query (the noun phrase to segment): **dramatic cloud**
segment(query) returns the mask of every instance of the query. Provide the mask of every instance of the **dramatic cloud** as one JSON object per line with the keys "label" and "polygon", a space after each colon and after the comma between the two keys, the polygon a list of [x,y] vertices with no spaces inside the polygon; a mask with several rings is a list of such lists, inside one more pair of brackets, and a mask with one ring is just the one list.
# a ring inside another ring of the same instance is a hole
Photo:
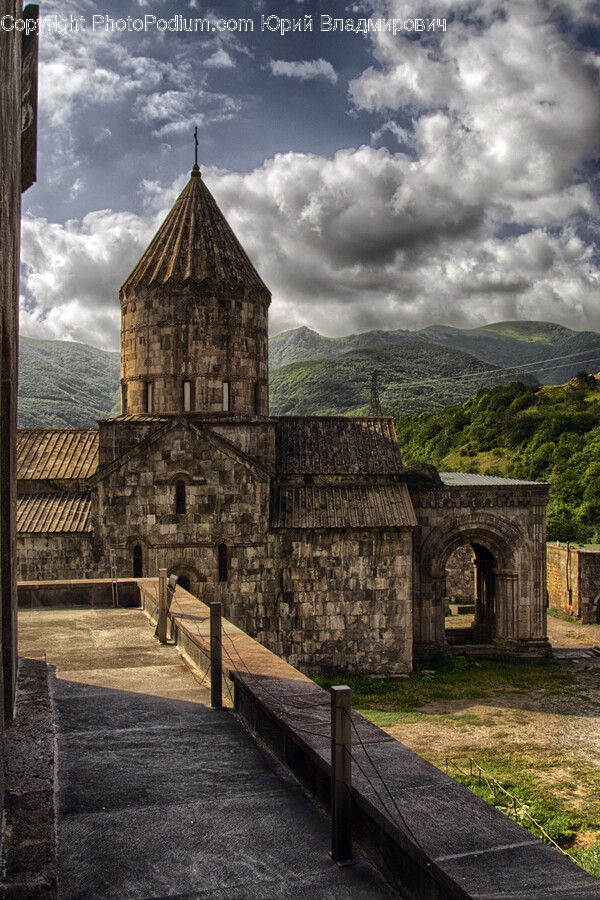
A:
{"label": "dramatic cloud", "polygon": [[[482,0],[438,0],[436,16],[448,18],[447,30],[407,35],[387,31],[322,37],[315,51],[316,35],[219,35],[188,44],[170,36],[128,44],[104,35],[55,38],[41,43],[41,161],[52,163],[51,175],[31,192],[34,200],[23,226],[22,331],[33,336],[69,337],[103,346],[118,347],[118,289],[186,180],[184,161],[173,167],[173,149],[186,140],[197,123],[205,147],[238,149],[244,161],[250,136],[277,134],[279,143],[255,162],[230,171],[203,166],[204,178],[273,294],[271,333],[305,324],[332,335],[373,328],[418,328],[436,321],[465,327],[511,318],[551,319],[576,328],[600,328],[600,273],[597,163],[600,156],[600,53],[587,42],[600,22],[595,6],[574,0],[553,3]],[[323,131],[349,121],[362,132],[360,140],[311,153]],[[374,0],[373,17],[418,17],[422,11],[418,0]],[[291,79],[328,79],[327,89],[294,90],[294,105],[286,104]],[[286,40],[297,61],[274,59],[276,41]],[[116,211],[89,212],[93,205],[72,207],[90,195]],[[219,166],[227,166],[216,149],[211,159]],[[237,140],[224,128],[235,119]],[[317,122],[324,103],[333,104]],[[362,65],[351,68],[361,52]]]}
{"label": "dramatic cloud", "polygon": [[120,314],[118,290],[148,243],[158,223],[156,219],[146,221],[130,214],[102,210],[88,214],[81,222],[71,221],[63,225],[51,224],[43,219],[24,218],[22,223],[21,312],[21,333],[31,337],[79,341],[107,349],[119,348]]}
{"label": "dramatic cloud", "polygon": [[331,63],[322,58],[314,60],[291,61],[279,60],[271,60],[270,65],[271,71],[274,75],[295,78],[304,81],[314,79],[324,78],[336,84],[338,76]]}
{"label": "dramatic cloud", "polygon": [[298,154],[280,155],[249,175],[228,175],[207,181],[275,297],[271,309],[272,333],[304,323],[328,334],[342,334],[369,328],[420,327],[437,320],[465,326],[513,318],[551,319],[576,327],[600,327],[597,303],[600,273],[593,249],[577,236],[572,226],[550,231],[541,227],[513,237],[497,237],[483,207],[460,204],[451,189],[424,192],[410,157],[364,147],[357,151],[341,151],[331,160]]}

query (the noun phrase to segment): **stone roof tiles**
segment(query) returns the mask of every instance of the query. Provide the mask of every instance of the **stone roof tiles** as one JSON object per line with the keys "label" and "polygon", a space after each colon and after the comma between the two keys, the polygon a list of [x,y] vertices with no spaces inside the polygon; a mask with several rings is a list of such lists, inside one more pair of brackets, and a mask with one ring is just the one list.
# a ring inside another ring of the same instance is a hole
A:
{"label": "stone roof tiles", "polygon": [[170,281],[180,284],[189,280],[199,285],[207,281],[216,286],[224,283],[233,289],[242,288],[245,294],[252,289],[270,297],[270,293],[259,276],[203,181],[198,167],[194,166],[190,179],[140,260],[122,287],[122,291],[142,285],[163,285]]}
{"label": "stone roof tiles", "polygon": [[98,464],[98,429],[18,429],[17,442],[17,478],[31,480],[47,479],[54,480],[76,479],[84,480],[96,471]]}
{"label": "stone roof tiles", "polygon": [[305,485],[285,484],[275,485],[272,492],[271,526],[275,528],[334,528],[415,527],[417,523],[407,487],[404,483],[395,484]]}
{"label": "stone roof tiles", "polygon": [[77,492],[78,493],[54,493],[22,494],[18,496],[17,505],[17,532],[22,533],[72,533],[91,532],[90,514],[91,504],[91,497],[89,493]]}
{"label": "stone roof tiles", "polygon": [[282,417],[278,419],[276,432],[278,473],[284,475],[379,475],[402,474],[404,470],[392,418],[371,417]]}

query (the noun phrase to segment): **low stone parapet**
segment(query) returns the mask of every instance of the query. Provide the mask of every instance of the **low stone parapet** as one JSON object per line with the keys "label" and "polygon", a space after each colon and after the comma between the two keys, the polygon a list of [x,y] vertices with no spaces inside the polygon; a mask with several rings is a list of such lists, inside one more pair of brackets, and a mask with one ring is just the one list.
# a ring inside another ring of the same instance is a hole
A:
{"label": "low stone parapet", "polygon": [[[352,715],[352,791],[354,836],[403,897],[418,900],[505,898],[513,900],[589,900],[600,897],[600,882],[354,711]],[[228,684],[233,687],[235,709],[250,730],[260,738],[326,809],[330,809],[331,709],[328,693],[227,621],[223,620],[223,669]],[[173,635],[182,650],[202,671],[208,672],[210,664],[210,608],[177,587],[171,607]],[[155,620],[158,604],[157,580],[139,581],[143,607]]]}
{"label": "low stone parapet", "polygon": [[[18,606],[19,610],[32,609],[107,608],[114,606],[113,583],[112,579],[98,579],[96,580],[24,581],[17,584]],[[117,598],[119,606],[132,608],[140,606],[140,594],[137,581],[133,579],[117,579]]]}

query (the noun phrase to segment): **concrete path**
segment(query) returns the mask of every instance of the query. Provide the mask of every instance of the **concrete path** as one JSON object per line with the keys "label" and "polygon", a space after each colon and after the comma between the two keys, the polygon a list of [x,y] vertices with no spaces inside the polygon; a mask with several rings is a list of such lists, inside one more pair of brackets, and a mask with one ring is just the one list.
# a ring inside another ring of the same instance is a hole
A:
{"label": "concrete path", "polygon": [[27,658],[45,656],[56,671],[50,682],[57,723],[57,754],[58,900],[196,900],[288,900],[374,900],[396,896],[375,871],[362,859],[352,868],[337,868],[328,857],[329,823],[275,759],[257,746],[231,712],[210,710],[208,685],[183,666],[176,648],[155,643],[147,617],[139,610],[77,610],[73,611],[26,611],[19,615],[20,653]]}

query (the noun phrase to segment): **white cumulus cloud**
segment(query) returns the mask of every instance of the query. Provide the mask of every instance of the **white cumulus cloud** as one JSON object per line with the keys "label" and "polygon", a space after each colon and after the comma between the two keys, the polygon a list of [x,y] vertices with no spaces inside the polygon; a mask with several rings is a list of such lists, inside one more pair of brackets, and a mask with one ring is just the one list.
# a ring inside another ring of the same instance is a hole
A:
{"label": "white cumulus cloud", "polygon": [[292,78],[296,78],[303,81],[323,78],[333,83],[337,82],[338,76],[332,64],[323,58],[313,60],[301,60],[297,61],[275,60],[270,60],[270,68],[272,73],[277,76],[284,76]]}

